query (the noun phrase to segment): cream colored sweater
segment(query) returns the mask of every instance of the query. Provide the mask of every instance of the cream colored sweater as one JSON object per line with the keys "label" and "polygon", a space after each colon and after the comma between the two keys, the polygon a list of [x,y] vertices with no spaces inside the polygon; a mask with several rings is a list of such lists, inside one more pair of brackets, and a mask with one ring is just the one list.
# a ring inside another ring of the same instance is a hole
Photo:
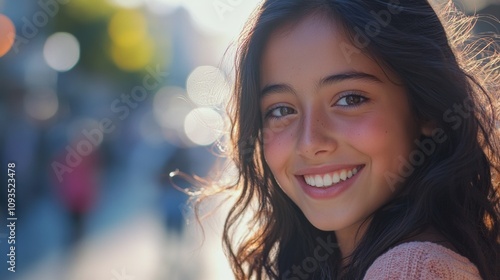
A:
{"label": "cream colored sweater", "polygon": [[364,278],[366,280],[398,280],[402,279],[409,280],[428,280],[432,279],[449,280],[458,280],[481,279],[479,272],[475,265],[466,258],[445,247],[435,243],[415,241],[401,244],[391,249],[376,259],[367,271]]}

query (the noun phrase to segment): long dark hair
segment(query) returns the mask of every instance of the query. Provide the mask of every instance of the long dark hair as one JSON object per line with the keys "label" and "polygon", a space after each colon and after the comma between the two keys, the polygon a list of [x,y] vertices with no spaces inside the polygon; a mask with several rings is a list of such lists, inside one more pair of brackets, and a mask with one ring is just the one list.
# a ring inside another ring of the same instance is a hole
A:
{"label": "long dark hair", "polygon": [[[437,229],[458,252],[476,265],[484,279],[500,279],[500,215],[498,179],[499,169],[498,133],[496,129],[496,108],[499,83],[498,60],[495,43],[484,38],[471,40],[470,35],[474,20],[466,17],[456,10],[451,3],[441,7],[441,19],[426,0],[267,0],[258,8],[240,39],[236,63],[236,78],[231,111],[231,158],[239,170],[239,181],[223,189],[238,190],[238,196],[227,217],[224,227],[223,241],[236,279],[279,279],[293,276],[295,266],[299,266],[315,255],[315,248],[322,246],[328,257],[316,258],[305,275],[312,279],[361,279],[375,259],[389,249],[429,227]],[[277,27],[312,14],[320,14],[342,24],[353,45],[399,76],[406,88],[413,113],[418,121],[431,123],[439,130],[442,143],[437,143],[433,137],[422,136],[419,143],[428,143],[425,150],[419,151],[425,160],[412,165],[412,170],[405,175],[403,186],[393,199],[374,213],[360,242],[348,260],[342,260],[340,251],[336,246],[324,247],[336,241],[334,232],[324,232],[313,227],[298,208],[283,192],[275,181],[263,157],[263,136],[259,96],[261,55],[267,41]],[[253,229],[238,244],[234,244],[233,235],[245,215],[250,212],[251,216],[249,228]]]}

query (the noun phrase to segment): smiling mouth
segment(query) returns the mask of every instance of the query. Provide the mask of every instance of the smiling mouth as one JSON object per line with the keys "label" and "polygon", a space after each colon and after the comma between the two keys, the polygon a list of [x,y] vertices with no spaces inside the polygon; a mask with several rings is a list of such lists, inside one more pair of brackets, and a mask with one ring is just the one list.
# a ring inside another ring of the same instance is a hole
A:
{"label": "smiling mouth", "polygon": [[323,174],[319,174],[303,175],[305,181],[308,185],[313,187],[324,188],[329,187],[342,182],[348,180],[360,171],[363,167],[363,165],[350,169],[344,169],[333,172]]}

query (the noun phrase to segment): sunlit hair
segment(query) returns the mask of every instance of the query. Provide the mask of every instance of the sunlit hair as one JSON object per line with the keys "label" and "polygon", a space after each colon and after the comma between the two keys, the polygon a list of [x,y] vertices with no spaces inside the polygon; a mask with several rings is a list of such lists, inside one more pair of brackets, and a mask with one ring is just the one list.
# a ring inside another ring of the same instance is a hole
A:
{"label": "sunlit hair", "polygon": [[[373,58],[384,68],[396,72],[406,89],[412,112],[418,121],[430,123],[443,130],[448,139],[440,145],[406,178],[393,199],[374,213],[363,237],[345,266],[338,248],[325,260],[318,263],[318,269],[309,275],[311,279],[361,279],[374,260],[390,248],[418,234],[430,226],[436,229],[463,255],[476,265],[484,279],[500,279],[500,212],[498,186],[499,164],[499,138],[496,127],[497,117],[498,90],[500,85],[499,62],[496,43],[487,37],[472,37],[472,31],[476,18],[463,16],[451,3],[437,7],[439,17],[429,3],[423,0],[384,1],[380,0],[266,0],[255,12],[242,35],[237,52],[234,94],[231,105],[231,140],[229,157],[236,165],[240,175],[237,183],[222,187],[220,191],[229,190],[236,192],[238,196],[227,217],[224,227],[223,242],[236,279],[281,279],[286,272],[312,254],[318,239],[336,238],[334,233],[321,231],[313,227],[294,203],[288,198],[277,184],[264,159],[263,150],[263,129],[260,108],[260,67],[263,50],[269,38],[278,27],[298,21],[309,15],[324,16],[340,24],[355,46],[356,30],[364,30],[368,23],[376,20],[374,13],[397,5],[398,13],[392,13],[389,24],[381,26],[378,34],[369,38],[369,44],[358,49]],[[244,215],[251,214],[249,229],[254,229],[242,240],[233,240],[233,235]],[[464,104],[470,107],[469,115],[461,118],[460,125],[450,122],[447,111]]]}

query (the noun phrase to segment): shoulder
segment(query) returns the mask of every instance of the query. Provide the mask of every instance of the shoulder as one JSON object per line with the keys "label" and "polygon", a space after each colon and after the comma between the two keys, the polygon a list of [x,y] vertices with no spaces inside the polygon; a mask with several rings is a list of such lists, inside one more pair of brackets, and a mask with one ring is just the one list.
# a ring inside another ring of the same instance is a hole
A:
{"label": "shoulder", "polygon": [[407,279],[412,280],[423,279],[440,279],[444,280],[475,279],[481,279],[480,275],[475,265],[466,258],[445,247],[435,243],[415,241],[401,244],[391,249],[376,259],[366,272],[364,279],[369,280],[378,280]]}

